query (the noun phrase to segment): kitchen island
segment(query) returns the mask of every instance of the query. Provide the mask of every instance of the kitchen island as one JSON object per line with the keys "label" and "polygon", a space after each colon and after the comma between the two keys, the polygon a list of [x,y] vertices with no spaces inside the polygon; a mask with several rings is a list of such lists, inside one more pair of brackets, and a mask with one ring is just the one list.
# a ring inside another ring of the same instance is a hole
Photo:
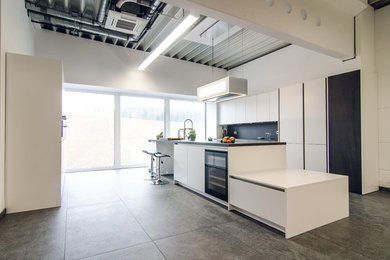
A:
{"label": "kitchen island", "polygon": [[286,144],[282,142],[252,141],[244,141],[233,144],[226,144],[218,142],[203,142],[158,140],[153,142],[165,146],[171,146],[173,159],[174,177],[175,183],[228,207],[228,209],[240,212],[283,232],[284,232],[286,239],[349,216],[348,176],[317,172],[299,169],[286,169]]}
{"label": "kitchen island", "polygon": [[[227,176],[231,173],[245,173],[250,172],[284,168],[286,167],[286,143],[274,141],[238,140],[234,143],[222,143],[219,141],[202,141],[170,140],[161,139],[159,140],[149,140],[152,150],[171,155],[171,161],[166,160],[162,167],[162,173],[173,172],[175,183],[195,191],[226,206],[227,206]],[[219,189],[218,186],[222,186],[220,190],[210,192],[210,189]]]}

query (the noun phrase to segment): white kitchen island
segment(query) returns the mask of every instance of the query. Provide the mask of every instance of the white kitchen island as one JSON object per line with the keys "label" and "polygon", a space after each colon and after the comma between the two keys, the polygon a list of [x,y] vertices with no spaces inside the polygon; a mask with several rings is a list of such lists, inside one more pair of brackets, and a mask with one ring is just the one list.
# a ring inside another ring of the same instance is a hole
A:
{"label": "white kitchen island", "polygon": [[[348,176],[295,169],[286,169],[286,144],[281,142],[238,142],[234,144],[225,144],[214,142],[168,141],[158,141],[172,146],[173,154],[174,177],[175,183],[198,193],[228,207],[229,210],[235,210],[249,216],[285,233],[286,239],[349,216],[349,205]],[[218,198],[208,191],[210,183],[208,168],[210,164],[207,152],[225,154],[225,162],[221,164],[221,161],[215,164],[215,171],[224,170],[226,175],[225,185],[226,191],[226,198]]]}
{"label": "white kitchen island", "polygon": [[277,229],[285,233],[285,237],[289,238],[313,229],[341,219],[349,216],[349,207],[348,176],[332,174],[296,169],[277,169],[250,173],[229,175],[229,210],[237,210]]}

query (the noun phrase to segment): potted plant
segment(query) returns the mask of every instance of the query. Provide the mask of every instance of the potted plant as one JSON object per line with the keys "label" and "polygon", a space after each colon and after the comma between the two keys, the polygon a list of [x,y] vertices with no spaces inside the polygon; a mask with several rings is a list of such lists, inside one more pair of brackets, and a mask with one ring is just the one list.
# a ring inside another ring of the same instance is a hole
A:
{"label": "potted plant", "polygon": [[189,131],[188,138],[190,141],[195,141],[196,137],[196,131],[193,129]]}

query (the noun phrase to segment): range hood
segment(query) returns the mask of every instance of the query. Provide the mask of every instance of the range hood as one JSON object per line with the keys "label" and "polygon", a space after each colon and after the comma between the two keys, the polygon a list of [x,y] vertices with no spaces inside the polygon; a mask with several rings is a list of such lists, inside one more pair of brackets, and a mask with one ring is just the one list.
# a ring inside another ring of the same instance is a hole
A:
{"label": "range hood", "polygon": [[247,79],[232,77],[226,77],[208,84],[201,87],[197,88],[197,93],[198,101],[211,102],[219,102],[228,100],[247,95]]}

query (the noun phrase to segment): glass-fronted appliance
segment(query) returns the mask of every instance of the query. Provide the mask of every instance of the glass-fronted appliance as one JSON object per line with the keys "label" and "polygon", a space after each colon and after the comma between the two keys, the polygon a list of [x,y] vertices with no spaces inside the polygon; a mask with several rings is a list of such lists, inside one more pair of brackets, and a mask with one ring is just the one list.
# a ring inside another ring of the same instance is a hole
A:
{"label": "glass-fronted appliance", "polygon": [[225,201],[227,201],[228,196],[227,191],[228,191],[227,186],[227,174],[228,170],[227,159],[227,152],[222,151],[210,150],[205,149],[205,191],[206,193]]}

